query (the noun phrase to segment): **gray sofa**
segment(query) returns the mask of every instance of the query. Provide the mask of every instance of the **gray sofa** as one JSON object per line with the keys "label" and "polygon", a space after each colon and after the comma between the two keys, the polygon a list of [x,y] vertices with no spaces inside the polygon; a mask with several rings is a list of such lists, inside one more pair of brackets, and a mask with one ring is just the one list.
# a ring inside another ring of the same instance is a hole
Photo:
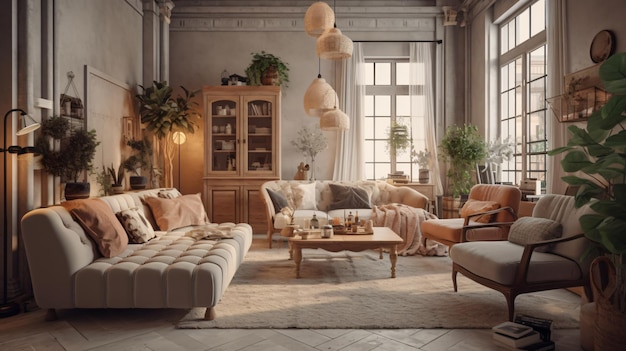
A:
{"label": "gray sofa", "polygon": [[[144,200],[151,197],[152,203],[162,189],[152,189],[104,197],[85,201],[102,201],[111,213],[99,213],[107,216],[127,210],[141,212],[154,230],[154,238],[144,243],[136,244],[130,243],[108,257],[103,252],[101,245],[77,220],[76,213],[61,206],[36,209],[27,213],[21,221],[24,244],[31,275],[35,299],[39,307],[49,309],[47,319],[56,319],[55,309],[84,308],[178,308],[207,307],[206,320],[215,318],[214,306],[219,302],[252,243],[252,230],[249,224],[198,224],[165,231],[158,228],[168,213],[158,213],[159,218],[153,215],[153,211]],[[199,232],[227,233],[226,238],[201,239],[188,234]],[[203,207],[195,217],[206,218]],[[189,195],[180,197],[179,205]],[[196,202],[202,202],[197,194]]]}

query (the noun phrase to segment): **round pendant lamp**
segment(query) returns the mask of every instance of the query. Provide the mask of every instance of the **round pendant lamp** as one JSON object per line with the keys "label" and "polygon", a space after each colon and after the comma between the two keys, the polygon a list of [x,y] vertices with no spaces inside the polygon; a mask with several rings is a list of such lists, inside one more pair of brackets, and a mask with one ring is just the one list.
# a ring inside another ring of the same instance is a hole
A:
{"label": "round pendant lamp", "polygon": [[338,28],[334,27],[324,32],[317,40],[316,46],[318,57],[325,59],[336,60],[346,59],[352,56],[353,48],[353,43],[351,39],[344,35],[342,33]]}
{"label": "round pendant lamp", "polygon": [[348,130],[350,126],[349,118],[344,112],[339,109],[335,107],[331,110],[323,114],[320,119],[320,129],[327,131],[338,131]]}
{"label": "round pendant lamp", "polygon": [[318,75],[318,78],[314,79],[310,86],[308,88],[304,95],[304,108],[306,114],[312,117],[321,117],[322,114],[333,109],[338,98],[337,94],[331,86],[327,83],[325,79],[321,78],[321,75]]}
{"label": "round pendant lamp", "polygon": [[314,37],[319,37],[325,31],[333,27],[335,20],[335,14],[331,8],[326,2],[319,1],[312,4],[307,10],[305,14],[304,21],[305,30],[308,35]]}

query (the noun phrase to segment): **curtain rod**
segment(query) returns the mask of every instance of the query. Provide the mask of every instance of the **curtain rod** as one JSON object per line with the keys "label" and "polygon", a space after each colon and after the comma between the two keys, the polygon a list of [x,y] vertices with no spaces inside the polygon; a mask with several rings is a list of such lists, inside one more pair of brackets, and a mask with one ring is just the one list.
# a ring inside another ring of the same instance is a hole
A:
{"label": "curtain rod", "polygon": [[433,43],[442,44],[443,40],[353,40],[353,42],[372,43],[377,43],[398,42],[404,42],[411,43],[409,42],[424,43]]}

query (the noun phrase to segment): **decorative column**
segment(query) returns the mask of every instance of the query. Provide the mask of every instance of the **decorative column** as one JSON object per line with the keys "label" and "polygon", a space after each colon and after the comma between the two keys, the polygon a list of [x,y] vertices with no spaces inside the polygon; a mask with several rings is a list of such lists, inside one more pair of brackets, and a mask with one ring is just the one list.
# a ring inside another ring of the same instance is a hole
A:
{"label": "decorative column", "polygon": [[161,30],[160,34],[160,48],[159,52],[160,56],[160,78],[169,82],[169,36],[171,17],[171,12],[175,5],[172,0],[157,0],[160,14],[160,26]]}

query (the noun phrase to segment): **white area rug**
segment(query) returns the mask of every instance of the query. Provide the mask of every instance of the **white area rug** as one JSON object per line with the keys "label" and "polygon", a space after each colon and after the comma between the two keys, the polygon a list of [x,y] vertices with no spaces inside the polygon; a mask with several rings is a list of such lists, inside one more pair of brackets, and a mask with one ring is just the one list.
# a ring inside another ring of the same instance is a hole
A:
{"label": "white area rug", "polygon": [[[216,307],[217,318],[212,321],[202,320],[205,308],[194,308],[177,324],[178,328],[338,328],[361,329],[386,328],[489,328],[508,319],[504,296],[458,274],[459,292],[454,293],[451,278],[451,260],[447,257],[432,257],[414,256],[398,257],[396,279],[390,278],[390,262],[387,254],[379,261],[377,252],[369,251],[357,253],[347,252],[332,253],[321,250],[304,250],[300,279],[295,279],[295,263],[288,258],[288,251],[285,247],[272,249],[252,248],[221,301]],[[552,319],[556,328],[578,328],[580,297],[566,290],[521,295],[516,300],[516,312]]]}

